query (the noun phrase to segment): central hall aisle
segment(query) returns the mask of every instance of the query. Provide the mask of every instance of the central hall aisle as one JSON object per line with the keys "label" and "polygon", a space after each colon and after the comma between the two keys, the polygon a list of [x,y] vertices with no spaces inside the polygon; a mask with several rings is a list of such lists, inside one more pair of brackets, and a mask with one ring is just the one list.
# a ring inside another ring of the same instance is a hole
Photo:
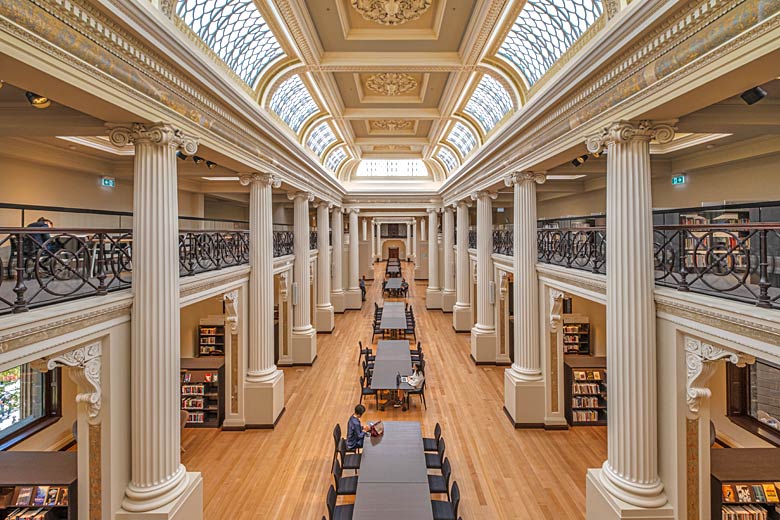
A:
{"label": "central hall aisle", "polygon": [[[425,436],[432,436],[435,423],[440,421],[455,479],[459,484],[462,496],[459,514],[466,520],[525,519],[575,520],[584,518],[586,469],[600,466],[606,458],[606,427],[580,427],[565,431],[515,430],[503,412],[504,367],[476,366],[470,358],[470,334],[457,334],[452,327],[452,315],[425,309],[425,281],[410,283],[409,303],[414,306],[418,332],[425,353],[428,409],[424,410],[416,397],[409,412],[399,409],[375,410],[373,397],[363,401],[368,409],[362,421],[391,420],[421,421]],[[333,428],[338,421],[346,432],[346,423],[359,398],[358,340],[367,346],[371,338],[371,318],[375,302],[382,306],[381,285],[385,263],[375,264],[375,282],[367,282],[367,299],[362,310],[337,315],[334,333],[318,335],[318,356],[312,367],[284,367],[286,408],[274,430],[248,430],[244,432],[224,432],[208,429],[186,429],[183,436],[183,462],[190,471],[201,471],[204,479],[204,519],[273,519],[318,520],[326,514],[325,497],[332,480]],[[405,280],[413,280],[413,264],[402,263]]]}

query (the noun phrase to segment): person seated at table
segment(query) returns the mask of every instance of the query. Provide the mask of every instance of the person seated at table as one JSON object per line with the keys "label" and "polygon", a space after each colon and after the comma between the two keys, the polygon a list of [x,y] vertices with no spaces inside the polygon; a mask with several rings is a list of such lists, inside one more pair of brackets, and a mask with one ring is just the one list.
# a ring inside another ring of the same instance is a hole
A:
{"label": "person seated at table", "polygon": [[363,447],[364,438],[371,427],[362,425],[360,419],[365,412],[365,407],[359,403],[354,409],[354,413],[349,419],[347,432],[346,445],[348,450],[352,450]]}
{"label": "person seated at table", "polygon": [[407,377],[407,383],[411,386],[416,390],[421,388],[425,379],[424,373],[419,364],[414,364],[412,374]]}
{"label": "person seated at table", "polygon": [[405,279],[402,279],[401,286],[401,292],[404,296],[408,295],[409,284],[407,283]]}

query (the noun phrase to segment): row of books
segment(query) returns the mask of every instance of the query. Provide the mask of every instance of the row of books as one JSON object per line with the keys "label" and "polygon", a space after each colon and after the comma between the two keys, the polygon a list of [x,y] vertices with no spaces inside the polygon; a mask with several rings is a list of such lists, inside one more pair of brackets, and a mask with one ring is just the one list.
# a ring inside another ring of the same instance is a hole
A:
{"label": "row of books", "polygon": [[581,410],[572,410],[572,420],[575,422],[595,422],[599,420],[598,413],[597,411]]}
{"label": "row of books", "polygon": [[13,503],[12,505],[17,507],[36,506],[46,506],[50,507],[57,506],[68,506],[68,488],[55,486],[20,486],[16,488]]}
{"label": "row of books", "polygon": [[203,423],[205,419],[205,415],[204,412],[189,412],[187,418],[187,422],[192,423]]}
{"label": "row of books", "polygon": [[191,408],[200,409],[204,408],[204,398],[182,398],[182,408]]}
{"label": "row of books", "polygon": [[200,340],[201,345],[212,345],[217,344],[217,337],[213,336],[202,336]]}
{"label": "row of books", "polygon": [[598,397],[573,397],[572,402],[572,408],[597,408],[601,406]]}
{"label": "row of books", "polygon": [[200,355],[207,355],[216,354],[223,355],[223,350],[220,348],[216,348],[215,346],[201,345],[200,348]]}
{"label": "row of books", "polygon": [[577,325],[564,325],[563,330],[564,334],[578,334],[582,331],[580,331],[580,327]]}
{"label": "row of books", "polygon": [[6,520],[49,520],[55,518],[54,512],[50,509],[44,508],[25,508],[21,509],[17,509],[11,512],[6,518]]}
{"label": "row of books", "polygon": [[760,506],[744,505],[738,506],[722,506],[722,520],[768,520],[768,511]]}
{"label": "row of books", "polygon": [[205,395],[205,389],[204,385],[200,384],[185,385],[186,384],[181,386],[181,392],[182,396],[190,396]]}
{"label": "row of books", "polygon": [[[576,335],[564,335],[563,340],[566,343],[579,343],[580,341],[580,336]],[[589,340],[585,338],[581,341],[586,342]]]}
{"label": "row of books", "polygon": [[[204,374],[204,381],[207,383],[214,383],[218,382],[218,372],[209,373],[208,372]],[[185,372],[182,376],[182,383],[190,383],[192,376],[192,372]]]}
{"label": "row of books", "polygon": [[217,328],[215,327],[205,327],[201,326],[200,330],[200,334],[203,335],[221,335],[223,334],[218,334]]}
{"label": "row of books", "polygon": [[722,484],[722,495],[724,503],[751,503],[755,502],[764,503],[780,503],[780,499],[778,495],[777,487],[780,483],[763,483],[759,484]]}
{"label": "row of books", "polygon": [[595,383],[573,383],[573,393],[577,394],[596,395],[601,392],[601,388],[599,384]]}
{"label": "row of books", "polygon": [[583,371],[578,370],[574,372],[574,379],[577,381],[602,381],[602,372],[597,370]]}

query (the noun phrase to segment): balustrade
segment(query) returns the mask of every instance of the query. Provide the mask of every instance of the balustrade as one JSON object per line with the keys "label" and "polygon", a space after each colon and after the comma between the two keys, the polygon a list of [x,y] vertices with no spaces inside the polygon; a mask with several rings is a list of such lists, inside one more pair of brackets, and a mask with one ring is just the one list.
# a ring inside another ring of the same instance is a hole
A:
{"label": "balustrade", "polygon": [[274,258],[294,254],[294,233],[291,231],[273,231],[273,254]]}
{"label": "balustrade", "polygon": [[494,229],[492,233],[493,247],[493,253],[509,256],[512,256],[514,251],[513,242],[513,230],[511,229]]}
{"label": "balustrade", "polygon": [[468,236],[468,245],[469,249],[476,249],[477,245],[477,234],[476,229],[469,229]]}
{"label": "balustrade", "polygon": [[310,250],[314,250],[318,249],[318,238],[317,231],[315,230],[311,230],[310,233],[309,246]]}

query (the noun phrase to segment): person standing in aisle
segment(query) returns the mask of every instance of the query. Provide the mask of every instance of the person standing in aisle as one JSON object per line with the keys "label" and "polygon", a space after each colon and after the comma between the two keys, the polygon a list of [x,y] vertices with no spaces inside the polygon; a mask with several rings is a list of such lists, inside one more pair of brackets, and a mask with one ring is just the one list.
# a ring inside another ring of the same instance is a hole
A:
{"label": "person standing in aisle", "polygon": [[366,286],[365,275],[363,275],[359,282],[359,286],[361,291],[362,297],[362,301],[366,301]]}

